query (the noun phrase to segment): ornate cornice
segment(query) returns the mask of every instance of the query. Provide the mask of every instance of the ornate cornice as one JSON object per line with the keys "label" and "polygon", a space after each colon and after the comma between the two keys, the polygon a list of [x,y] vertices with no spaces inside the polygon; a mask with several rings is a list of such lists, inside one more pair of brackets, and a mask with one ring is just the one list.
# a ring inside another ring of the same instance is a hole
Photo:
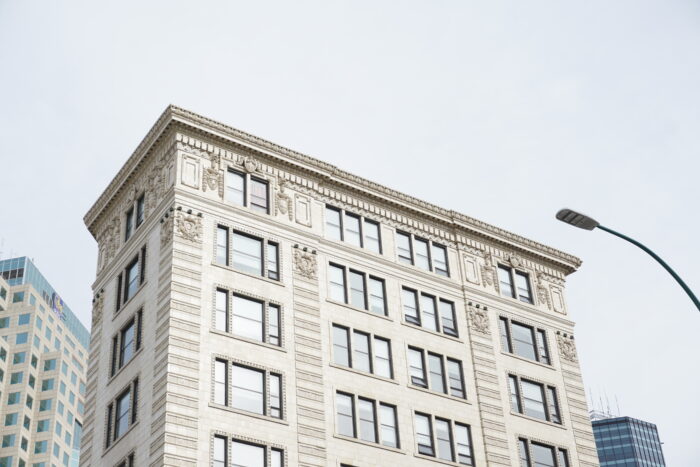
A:
{"label": "ornate cornice", "polygon": [[[582,264],[577,257],[510,232],[452,210],[445,209],[381,185],[338,168],[333,165],[292,150],[178,107],[170,105],[163,113],[116,176],[84,218],[91,232],[95,235],[94,227],[101,214],[117,197],[123,185],[158,141],[169,133],[169,127],[174,126],[190,132],[194,131],[220,143],[224,146],[245,148],[308,175],[313,181],[313,191],[328,195],[327,187],[377,201],[388,206],[412,220],[411,224],[422,224],[427,231],[440,230],[448,233],[450,241],[469,245],[476,238],[533,256],[554,264],[566,275],[574,271]],[[204,144],[203,151],[215,152],[211,144]]]}

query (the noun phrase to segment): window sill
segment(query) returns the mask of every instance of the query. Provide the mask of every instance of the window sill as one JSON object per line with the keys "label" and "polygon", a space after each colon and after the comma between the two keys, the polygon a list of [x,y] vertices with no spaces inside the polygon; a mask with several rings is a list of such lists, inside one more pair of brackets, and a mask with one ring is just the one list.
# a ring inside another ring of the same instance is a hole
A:
{"label": "window sill", "polygon": [[382,381],[398,385],[399,384],[396,380],[371,373],[366,372],[349,367],[344,366],[334,363],[329,363],[329,366],[335,368],[346,371],[356,374],[373,378]]}
{"label": "window sill", "polygon": [[276,423],[287,426],[289,426],[289,422],[285,419],[281,419],[270,416],[255,413],[218,404],[211,402],[207,405],[211,408],[214,408],[225,411],[238,414],[252,417],[257,419],[264,420]]}
{"label": "window sill", "polygon": [[401,324],[410,328],[425,332],[430,334],[455,341],[463,344],[465,342],[461,338],[431,330],[408,322],[402,319]]}
{"label": "window sill", "polygon": [[221,263],[212,262],[211,265],[228,271],[233,272],[247,276],[253,278],[262,280],[269,283],[283,287],[285,286],[280,273],[280,279],[278,280],[271,279],[265,276],[250,273],[236,269],[231,266],[220,264]]}
{"label": "window sill", "polygon": [[357,252],[362,252],[376,258],[386,258],[383,252],[376,252],[368,249],[364,247],[353,244],[342,240],[332,239],[324,236],[323,239],[327,243],[336,247],[342,247],[352,254],[357,254]]}
{"label": "window sill", "polygon": [[137,421],[132,423],[126,431],[110,444],[110,446],[103,451],[102,456],[103,458],[108,453],[122,440],[138,425],[139,421],[138,419]]}
{"label": "window sill", "polygon": [[142,346],[135,352],[134,353],[130,360],[120,368],[111,376],[109,378],[107,382],[107,386],[109,386],[111,382],[115,380],[124,370],[127,367],[133,362],[142,351],[143,350],[143,346]]}
{"label": "window sill", "polygon": [[248,343],[260,346],[266,348],[286,353],[287,351],[283,346],[279,346],[255,340],[240,336],[230,333],[210,328],[210,332],[223,337],[232,338],[239,341]]}
{"label": "window sill", "polygon": [[467,466],[471,465],[471,466],[475,465],[474,463],[470,464],[464,464],[453,461],[449,461],[435,457],[425,455],[418,453],[414,453],[414,457],[421,459],[427,460],[446,465],[455,466]]}
{"label": "window sill", "polygon": [[377,448],[400,454],[407,454],[403,450],[399,448],[395,448],[383,445],[378,443],[374,443],[366,441],[360,439],[338,434],[333,434],[333,437],[337,439],[348,441],[360,444],[366,446]]}
{"label": "window sill", "polygon": [[362,309],[346,303],[337,301],[330,298],[326,298],[326,302],[341,306],[356,311],[360,312],[379,318],[394,322],[392,321],[394,320],[386,315],[381,315],[370,311],[365,309]]}
{"label": "window sill", "polygon": [[502,350],[501,349],[501,354],[526,362],[545,368],[556,371],[556,370],[552,365],[548,365],[538,362],[539,361],[529,359],[513,353],[506,352]]}
{"label": "window sill", "polygon": [[565,430],[567,429],[563,423],[559,424],[527,415],[518,412],[514,412],[511,408],[510,414],[514,416],[528,420],[541,423],[545,425]]}
{"label": "window sill", "polygon": [[414,390],[420,391],[428,394],[437,396],[441,397],[458,402],[470,405],[473,404],[469,400],[465,398],[461,398],[447,394],[435,391],[410,384],[409,383],[408,387]]}
{"label": "window sill", "polygon": [[133,303],[140,293],[145,287],[148,283],[147,280],[141,283],[136,291],[133,296],[132,296],[126,301],[121,304],[119,309],[115,311],[112,317],[113,321],[125,309],[132,303]]}

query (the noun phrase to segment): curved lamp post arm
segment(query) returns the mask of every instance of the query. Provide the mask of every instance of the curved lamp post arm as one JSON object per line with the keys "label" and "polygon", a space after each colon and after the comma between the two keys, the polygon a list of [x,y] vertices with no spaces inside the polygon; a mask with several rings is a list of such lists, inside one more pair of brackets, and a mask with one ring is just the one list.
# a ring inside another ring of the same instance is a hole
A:
{"label": "curved lamp post arm", "polygon": [[700,312],[700,302],[689,287],[668,264],[650,249],[639,242],[625,235],[608,228],[601,225],[597,225],[597,228],[606,231],[635,245],[646,252],[667,270],[684,290],[698,309]]}
{"label": "curved lamp post arm", "polygon": [[700,302],[689,287],[667,263],[651,250],[639,242],[625,235],[608,228],[601,225],[594,219],[581,213],[568,209],[561,209],[556,215],[557,219],[572,226],[587,230],[592,230],[598,228],[627,241],[635,245],[647,253],[666,269],[683,289],[694,303],[700,312]]}

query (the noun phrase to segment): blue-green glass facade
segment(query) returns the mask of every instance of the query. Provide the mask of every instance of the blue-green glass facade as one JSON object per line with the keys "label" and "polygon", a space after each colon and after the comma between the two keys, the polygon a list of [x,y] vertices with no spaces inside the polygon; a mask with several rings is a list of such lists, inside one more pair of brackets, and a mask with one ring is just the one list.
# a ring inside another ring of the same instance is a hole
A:
{"label": "blue-green glass facade", "polygon": [[0,274],[11,286],[29,284],[33,286],[43,297],[47,303],[51,303],[56,302],[61,304],[55,308],[60,309],[60,318],[65,324],[65,326],[80,343],[84,348],[89,349],[90,335],[88,331],[65,303],[60,300],[60,297],[34,264],[28,257],[19,257],[0,261]]}
{"label": "blue-green glass facade", "polygon": [[601,467],[666,467],[656,425],[628,417],[618,417],[592,421],[596,445]]}

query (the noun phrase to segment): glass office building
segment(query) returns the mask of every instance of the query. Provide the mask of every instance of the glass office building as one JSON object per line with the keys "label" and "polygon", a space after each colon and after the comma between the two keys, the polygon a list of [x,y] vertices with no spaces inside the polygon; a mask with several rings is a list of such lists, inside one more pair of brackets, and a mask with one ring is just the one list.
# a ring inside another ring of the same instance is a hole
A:
{"label": "glass office building", "polygon": [[85,374],[90,334],[28,257],[20,257],[0,261],[0,467],[77,467],[80,457],[80,445],[85,408],[84,398],[86,391]]}
{"label": "glass office building", "polygon": [[662,467],[666,466],[656,425],[629,417],[617,417],[596,420],[592,422],[595,439],[601,467]]}

